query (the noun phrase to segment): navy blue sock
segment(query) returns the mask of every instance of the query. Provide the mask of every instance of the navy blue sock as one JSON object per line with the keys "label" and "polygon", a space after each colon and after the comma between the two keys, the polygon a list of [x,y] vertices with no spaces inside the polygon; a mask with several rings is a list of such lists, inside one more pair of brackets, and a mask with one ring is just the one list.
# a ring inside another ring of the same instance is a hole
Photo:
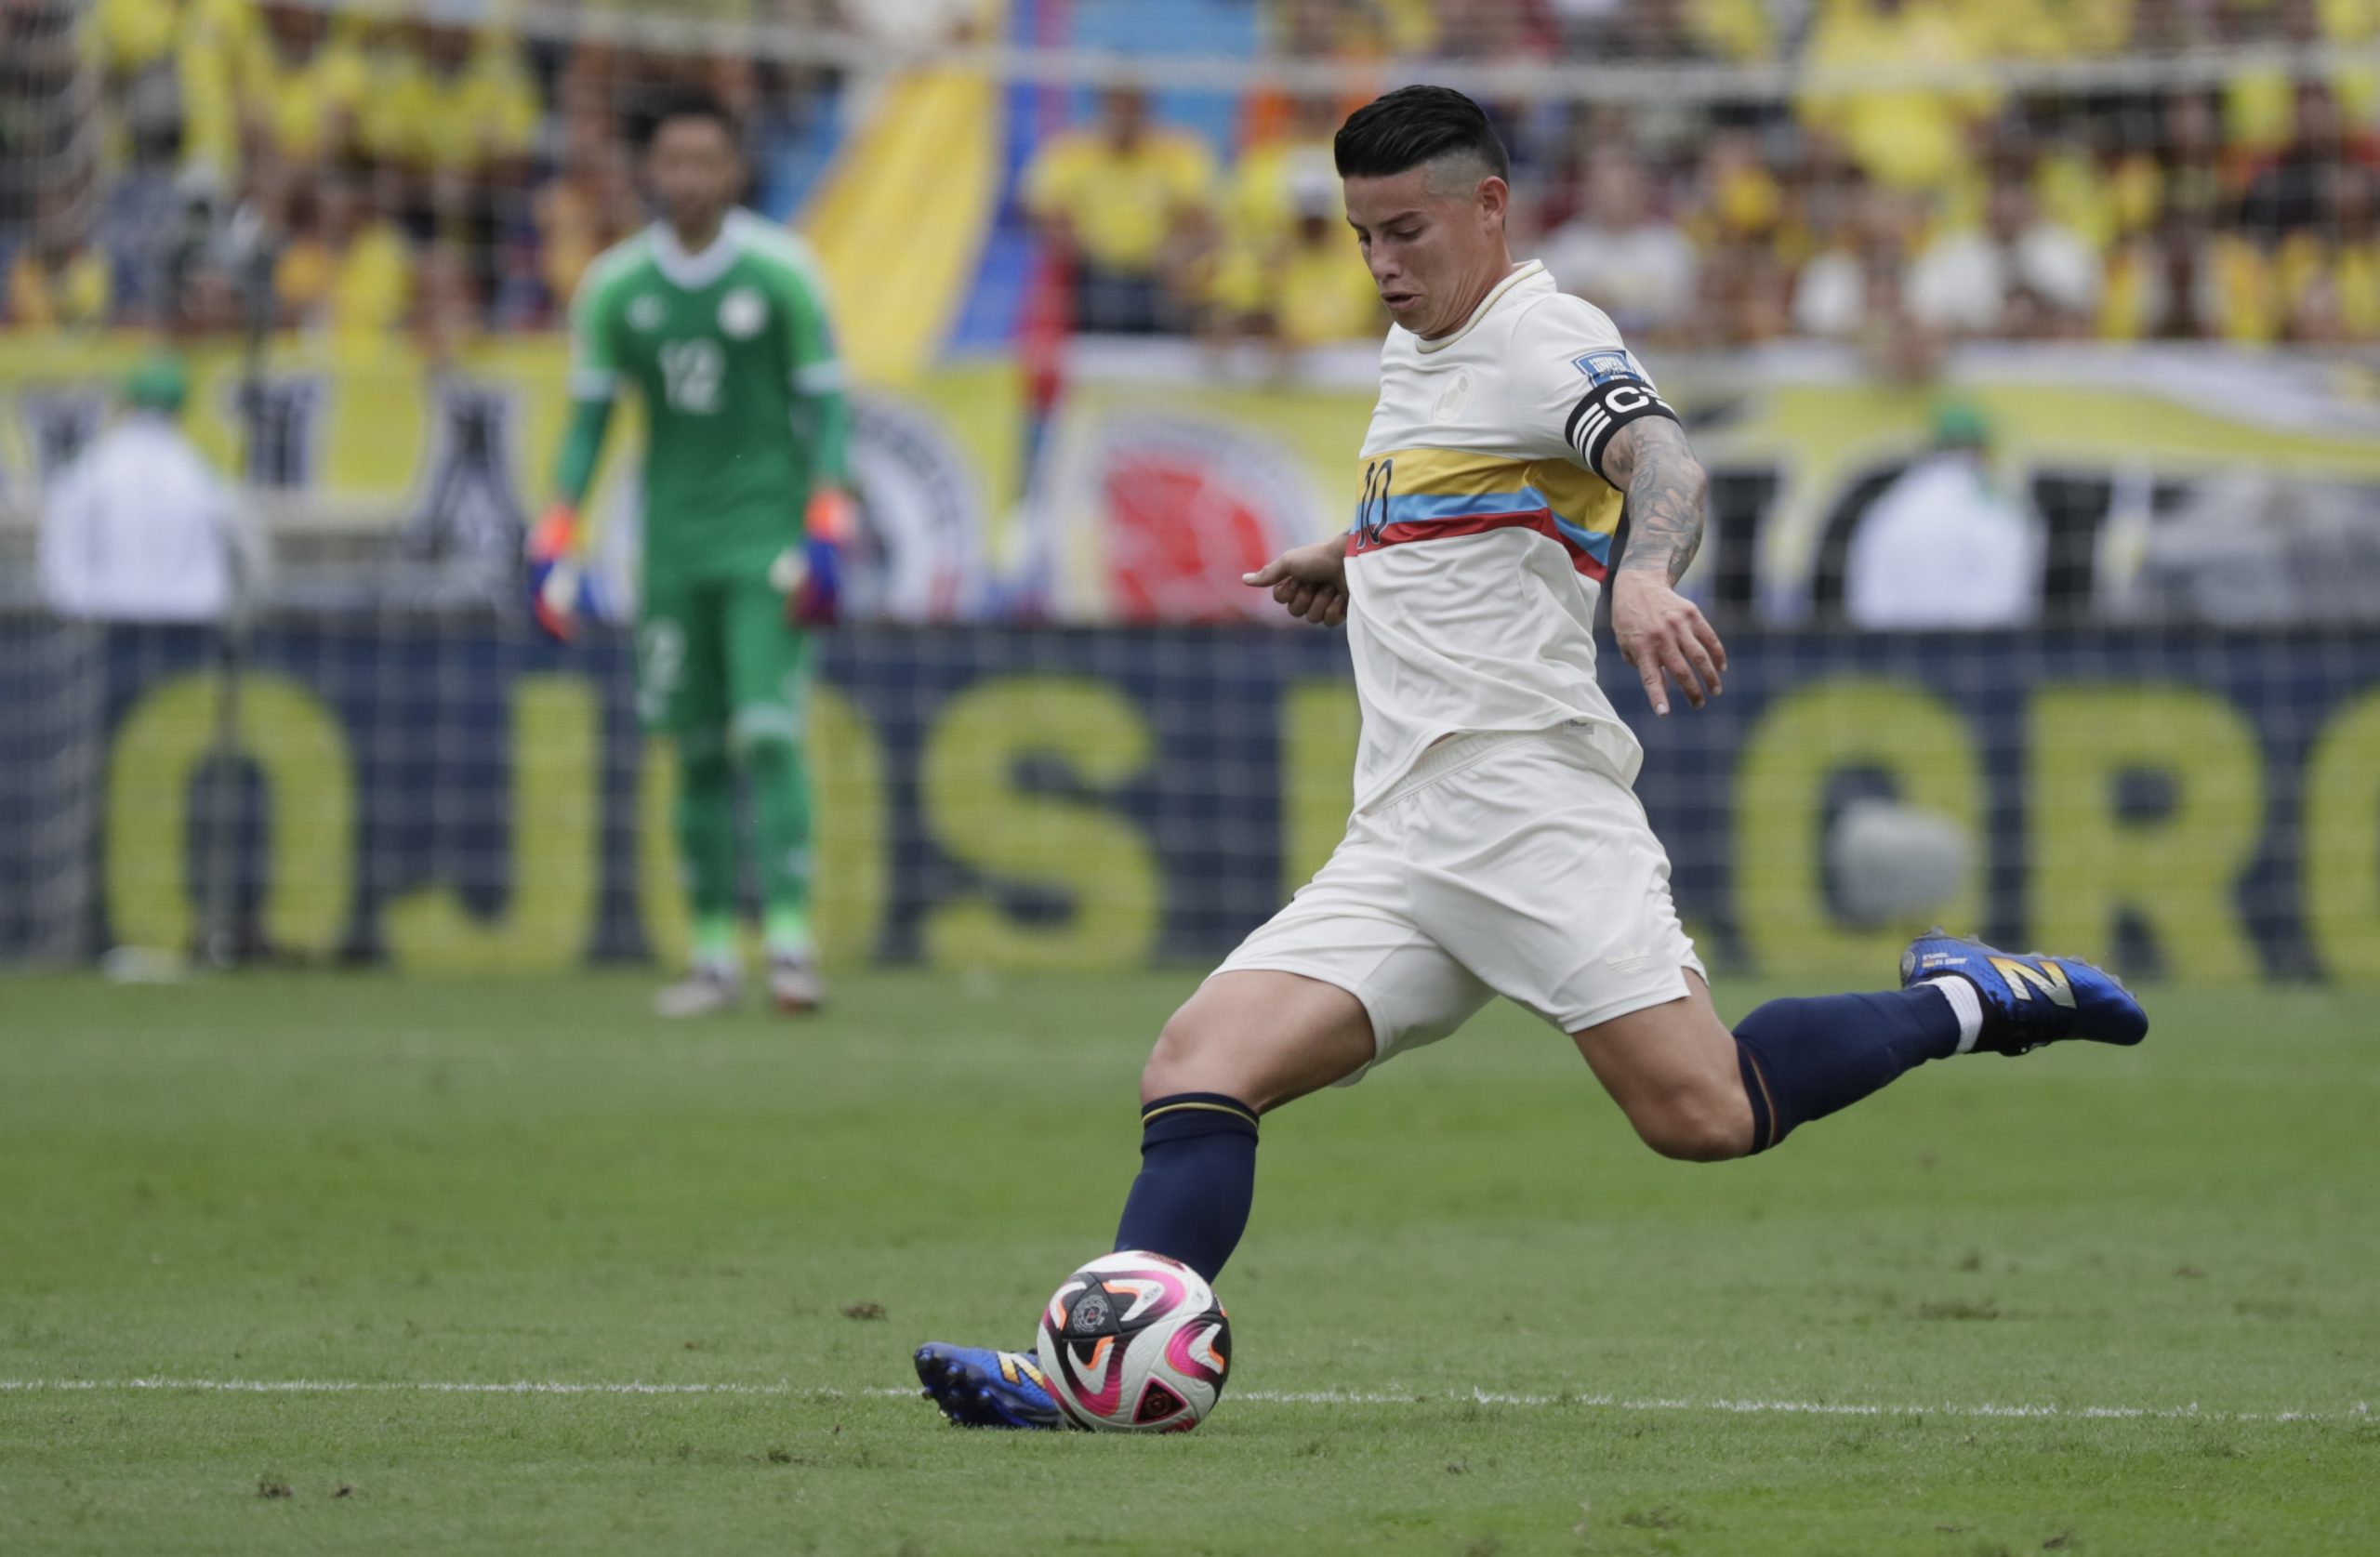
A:
{"label": "navy blue sock", "polygon": [[1157,1099],[1143,1106],[1143,1166],[1128,1195],[1117,1234],[1116,1248],[1146,1250],[1181,1260],[1212,1282],[1234,1251],[1245,1229],[1252,1202],[1258,1128],[1256,1113],[1244,1102],[1221,1094],[1182,1093]]}
{"label": "navy blue sock", "polygon": [[1754,1153],[1774,1146],[1797,1126],[1840,1110],[1881,1089],[1917,1064],[1956,1053],[1960,1023],[1941,991],[1921,985],[1907,990],[1768,1001],[1735,1027],[1740,1069],[1754,1117]]}

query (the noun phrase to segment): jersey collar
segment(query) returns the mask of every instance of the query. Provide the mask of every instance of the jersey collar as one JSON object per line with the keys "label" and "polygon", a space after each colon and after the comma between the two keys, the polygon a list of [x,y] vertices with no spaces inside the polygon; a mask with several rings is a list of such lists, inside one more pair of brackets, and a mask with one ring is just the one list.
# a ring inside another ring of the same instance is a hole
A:
{"label": "jersey collar", "polygon": [[738,232],[740,211],[730,210],[712,242],[697,254],[686,251],[667,221],[655,221],[649,232],[654,265],[666,279],[685,291],[698,291],[721,278],[742,252]]}
{"label": "jersey collar", "polygon": [[1418,350],[1424,353],[1435,352],[1455,344],[1470,332],[1500,300],[1524,282],[1546,274],[1541,261],[1532,259],[1517,266],[1483,298],[1460,329],[1432,340],[1416,337]]}

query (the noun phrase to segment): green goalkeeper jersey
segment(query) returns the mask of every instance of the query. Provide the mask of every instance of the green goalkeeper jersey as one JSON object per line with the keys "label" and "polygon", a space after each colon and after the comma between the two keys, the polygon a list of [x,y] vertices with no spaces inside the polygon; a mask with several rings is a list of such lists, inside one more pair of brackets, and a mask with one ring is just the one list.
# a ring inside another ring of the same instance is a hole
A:
{"label": "green goalkeeper jersey", "polygon": [[666,224],[656,224],[604,253],[588,270],[573,300],[571,391],[583,425],[594,415],[592,439],[575,437],[563,451],[559,484],[576,502],[591,478],[605,410],[624,379],[635,386],[647,416],[643,473],[645,572],[650,578],[720,576],[761,568],[801,536],[803,511],[814,483],[840,480],[840,374],[814,260],[798,236],[738,209],[728,214],[718,239],[699,254],[687,254]]}

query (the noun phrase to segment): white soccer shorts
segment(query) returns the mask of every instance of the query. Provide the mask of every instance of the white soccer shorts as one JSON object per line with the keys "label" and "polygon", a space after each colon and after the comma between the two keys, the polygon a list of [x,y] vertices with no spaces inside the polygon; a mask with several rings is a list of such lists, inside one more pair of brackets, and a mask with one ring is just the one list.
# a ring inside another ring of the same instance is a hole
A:
{"label": "white soccer shorts", "polygon": [[1280,970],[1345,988],[1364,1004],[1373,1026],[1376,1063],[1449,1036],[1494,995],[1502,995],[1567,1034],[1687,995],[1685,970],[1704,971],[1672,906],[1669,860],[1609,748],[1589,726],[1529,732],[1479,732],[1436,744],[1384,798],[1351,818],[1348,833],[1316,877],[1224,960],[1215,972]]}

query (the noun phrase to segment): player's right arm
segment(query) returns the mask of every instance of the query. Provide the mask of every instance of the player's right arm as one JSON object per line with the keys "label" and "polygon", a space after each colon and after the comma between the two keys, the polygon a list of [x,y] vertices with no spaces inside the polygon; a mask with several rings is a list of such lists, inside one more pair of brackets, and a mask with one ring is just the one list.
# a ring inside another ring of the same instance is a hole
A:
{"label": "player's right arm", "polygon": [[1319,626],[1337,626],[1345,620],[1348,602],[1344,570],[1345,536],[1342,534],[1316,544],[1289,549],[1259,570],[1242,574],[1244,584],[1253,587],[1270,587],[1276,600],[1293,616]]}
{"label": "player's right arm", "polygon": [[527,552],[531,612],[539,627],[558,642],[572,639],[585,587],[578,562],[578,511],[597,470],[617,389],[616,323],[610,290],[600,269],[583,278],[571,310],[571,354],[568,386],[573,410],[555,465],[552,501],[528,538]]}

